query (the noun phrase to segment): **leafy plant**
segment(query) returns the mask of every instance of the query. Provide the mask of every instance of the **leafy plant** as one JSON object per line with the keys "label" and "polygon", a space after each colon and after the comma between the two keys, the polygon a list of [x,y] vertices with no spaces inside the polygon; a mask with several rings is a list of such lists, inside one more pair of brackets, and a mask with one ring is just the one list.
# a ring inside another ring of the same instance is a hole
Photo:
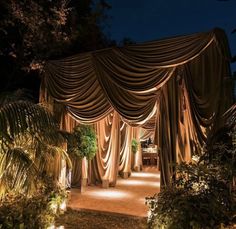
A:
{"label": "leafy plant", "polygon": [[[19,1],[11,0],[7,2],[1,2],[2,19],[0,25],[2,45],[0,47],[0,55],[8,55],[17,61],[17,62],[25,67],[32,69],[38,69],[42,68],[43,61],[51,55],[56,52],[56,49],[63,50],[63,44],[66,48],[77,35],[77,31],[73,34],[70,30],[70,26],[67,25],[70,13],[70,9],[67,4],[67,2],[63,0],[56,1],[45,0],[47,1],[35,1],[21,0]],[[51,48],[47,50],[48,44],[50,44]]]}
{"label": "leafy plant", "polygon": [[65,140],[59,131],[58,125],[54,120],[51,114],[39,105],[28,102],[14,102],[7,104],[3,104],[0,110],[0,190],[0,196],[2,196],[9,192],[32,194],[37,190],[37,185],[42,174],[50,174],[57,178],[59,171],[54,170],[53,162],[56,157],[64,157],[70,165],[70,162],[68,156],[64,150],[62,145]]}
{"label": "leafy plant", "polygon": [[71,54],[74,49],[78,51],[85,48],[90,49],[97,49],[93,46],[103,46],[106,41],[105,36],[101,27],[106,18],[105,11],[111,7],[104,1],[95,1],[91,0],[85,1],[75,1],[59,0],[55,1],[47,0],[9,0],[9,1],[0,1],[0,56],[6,56],[15,61],[15,65],[18,65],[27,71],[43,68],[44,62],[50,58]]}
{"label": "leafy plant", "polygon": [[66,201],[67,195],[65,191],[56,186],[52,179],[48,177],[44,177],[43,182],[40,182],[39,188],[36,193],[32,196],[21,195],[13,193],[9,193],[1,199],[0,204],[0,228],[4,228],[8,229],[13,228],[46,228],[53,224],[57,215],[60,214],[59,207],[63,201]]}
{"label": "leafy plant", "polygon": [[95,155],[97,151],[97,140],[96,135],[94,130],[91,126],[87,125],[80,125],[76,127],[75,127],[73,132],[71,136],[68,139],[68,152],[71,156],[72,155],[82,158],[86,157],[88,160],[93,158]]}
{"label": "leafy plant", "polygon": [[136,138],[132,139],[131,144],[131,148],[133,153],[136,153],[138,149],[138,143],[136,139],[134,139]]}
{"label": "leafy plant", "polygon": [[218,228],[222,228],[223,225],[227,226],[236,222],[236,199],[235,193],[232,188],[232,180],[235,175],[236,155],[236,150],[232,144],[231,134],[228,128],[222,128],[213,136],[209,139],[203,155],[198,158],[195,163],[182,163],[176,166],[176,179],[171,186],[163,188],[159,194],[157,194],[153,197],[147,198],[147,203],[149,206],[149,216],[148,220],[149,228],[174,229],[178,229],[183,228],[187,229]]}

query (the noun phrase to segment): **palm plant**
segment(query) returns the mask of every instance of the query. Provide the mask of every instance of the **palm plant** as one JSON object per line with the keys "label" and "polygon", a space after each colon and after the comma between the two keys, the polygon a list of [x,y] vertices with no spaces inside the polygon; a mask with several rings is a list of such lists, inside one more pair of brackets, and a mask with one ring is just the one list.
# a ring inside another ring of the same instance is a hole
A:
{"label": "palm plant", "polygon": [[44,175],[48,174],[56,176],[58,172],[54,167],[53,163],[56,157],[64,157],[68,163],[70,161],[67,154],[62,145],[65,141],[64,137],[59,131],[58,125],[54,120],[52,115],[46,109],[39,105],[24,101],[18,101],[5,104],[3,103],[0,109],[0,196],[2,196],[6,193],[11,191],[21,193],[32,194],[37,189],[39,182]]}

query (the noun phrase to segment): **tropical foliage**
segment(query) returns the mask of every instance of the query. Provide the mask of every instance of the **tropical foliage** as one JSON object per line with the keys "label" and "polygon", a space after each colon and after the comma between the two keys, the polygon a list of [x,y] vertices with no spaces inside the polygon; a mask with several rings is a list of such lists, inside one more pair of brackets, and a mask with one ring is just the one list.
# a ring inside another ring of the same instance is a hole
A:
{"label": "tropical foliage", "polygon": [[10,229],[11,228],[47,228],[54,224],[55,218],[59,214],[61,213],[61,207],[66,199],[67,195],[66,192],[58,188],[52,180],[44,177],[44,182],[39,185],[37,192],[35,192],[33,196],[19,195],[13,193],[9,193],[4,197],[0,203],[0,228]]}
{"label": "tropical foliage", "polygon": [[[92,38],[89,45],[91,49],[91,45],[98,44],[98,40],[102,43],[103,34],[99,24],[101,19],[104,20],[104,9],[109,8],[109,5],[98,1],[96,5],[93,1],[74,1],[60,0],[56,1],[46,0],[10,0],[8,1],[0,1],[1,20],[0,21],[0,55],[8,56],[15,60],[19,65],[27,70],[42,68],[43,62],[49,58],[54,58],[62,55],[68,52],[74,43],[84,43],[88,37]],[[91,37],[91,30],[93,34]]]}
{"label": "tropical foliage", "polygon": [[66,153],[63,149],[62,145],[65,140],[59,131],[58,126],[50,113],[40,106],[29,102],[18,101],[3,105],[0,109],[0,189],[0,195],[2,196],[6,193],[13,191],[16,193],[33,193],[37,188],[38,183],[43,174],[47,174],[56,178],[59,172],[54,169],[56,158],[59,157],[64,157],[69,162],[70,162]]}
{"label": "tropical foliage", "polygon": [[171,186],[163,188],[160,193],[152,197],[146,199],[149,206],[149,218],[148,220],[149,228],[171,229],[190,228],[194,229],[209,228],[222,228],[236,222],[236,194],[233,185],[233,180],[236,175],[236,150],[232,143],[233,130],[231,124],[226,127],[222,128],[213,136],[209,138],[208,143],[204,152],[200,157],[195,156],[193,162],[189,164],[183,163],[177,166],[176,179]]}
{"label": "tropical foliage", "polygon": [[81,158],[82,158],[86,157],[88,160],[92,159],[95,155],[97,151],[97,141],[96,134],[93,127],[88,125],[82,125],[82,124],[75,127],[73,133],[69,136],[68,141],[68,154],[74,156]]}
{"label": "tropical foliage", "polygon": [[136,139],[134,139],[136,138],[132,139],[131,144],[131,148],[133,153],[136,153],[138,149],[138,143]]}
{"label": "tropical foliage", "polygon": [[0,0],[0,89],[5,91],[14,90],[18,88],[27,88],[31,90],[36,102],[38,102],[40,82],[44,64],[48,60],[63,58],[67,56],[82,52],[94,50],[109,46],[113,43],[105,36],[103,28],[106,24],[108,18],[106,12],[110,7],[105,0],[59,0],[55,1],[49,0]]}
{"label": "tropical foliage", "polygon": [[66,192],[58,185],[59,170],[56,162],[64,158],[70,167],[70,161],[64,149],[63,145],[66,141],[59,129],[58,125],[51,114],[46,108],[28,101],[29,95],[20,89],[13,93],[2,93],[0,97],[0,191],[0,228],[32,228],[32,224],[36,228],[46,228],[54,222],[54,218],[58,213],[59,206],[66,201]]}

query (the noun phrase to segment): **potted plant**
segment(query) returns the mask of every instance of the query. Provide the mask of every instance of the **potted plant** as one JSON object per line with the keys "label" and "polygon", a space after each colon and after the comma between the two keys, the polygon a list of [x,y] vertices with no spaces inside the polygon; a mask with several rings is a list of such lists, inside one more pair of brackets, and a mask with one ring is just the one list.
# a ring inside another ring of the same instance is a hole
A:
{"label": "potted plant", "polygon": [[138,149],[138,143],[136,139],[134,137],[131,142],[131,149],[133,153],[136,153]]}
{"label": "potted plant", "polygon": [[97,140],[95,131],[92,126],[86,125],[82,125],[82,124],[75,127],[73,132],[71,136],[68,139],[68,152],[72,157],[76,158],[76,157],[81,159],[82,161],[82,176],[81,187],[86,186],[87,181],[88,161],[92,159],[95,155],[97,151]]}
{"label": "potted plant", "polygon": [[134,170],[135,171],[139,171],[141,170],[140,159],[141,155],[140,152],[138,152],[139,143],[138,142],[134,137],[131,142],[131,150],[133,154],[132,157],[132,166]]}

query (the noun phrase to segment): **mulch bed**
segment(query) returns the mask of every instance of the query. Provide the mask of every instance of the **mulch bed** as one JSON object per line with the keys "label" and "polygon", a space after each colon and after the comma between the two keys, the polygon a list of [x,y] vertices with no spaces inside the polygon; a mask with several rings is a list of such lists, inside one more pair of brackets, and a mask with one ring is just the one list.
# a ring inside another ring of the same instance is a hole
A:
{"label": "mulch bed", "polygon": [[64,226],[65,229],[106,229],[146,229],[147,227],[147,219],[145,218],[125,215],[113,213],[103,212],[88,210],[73,210],[69,208],[64,214],[57,218],[56,222],[56,226]]}

